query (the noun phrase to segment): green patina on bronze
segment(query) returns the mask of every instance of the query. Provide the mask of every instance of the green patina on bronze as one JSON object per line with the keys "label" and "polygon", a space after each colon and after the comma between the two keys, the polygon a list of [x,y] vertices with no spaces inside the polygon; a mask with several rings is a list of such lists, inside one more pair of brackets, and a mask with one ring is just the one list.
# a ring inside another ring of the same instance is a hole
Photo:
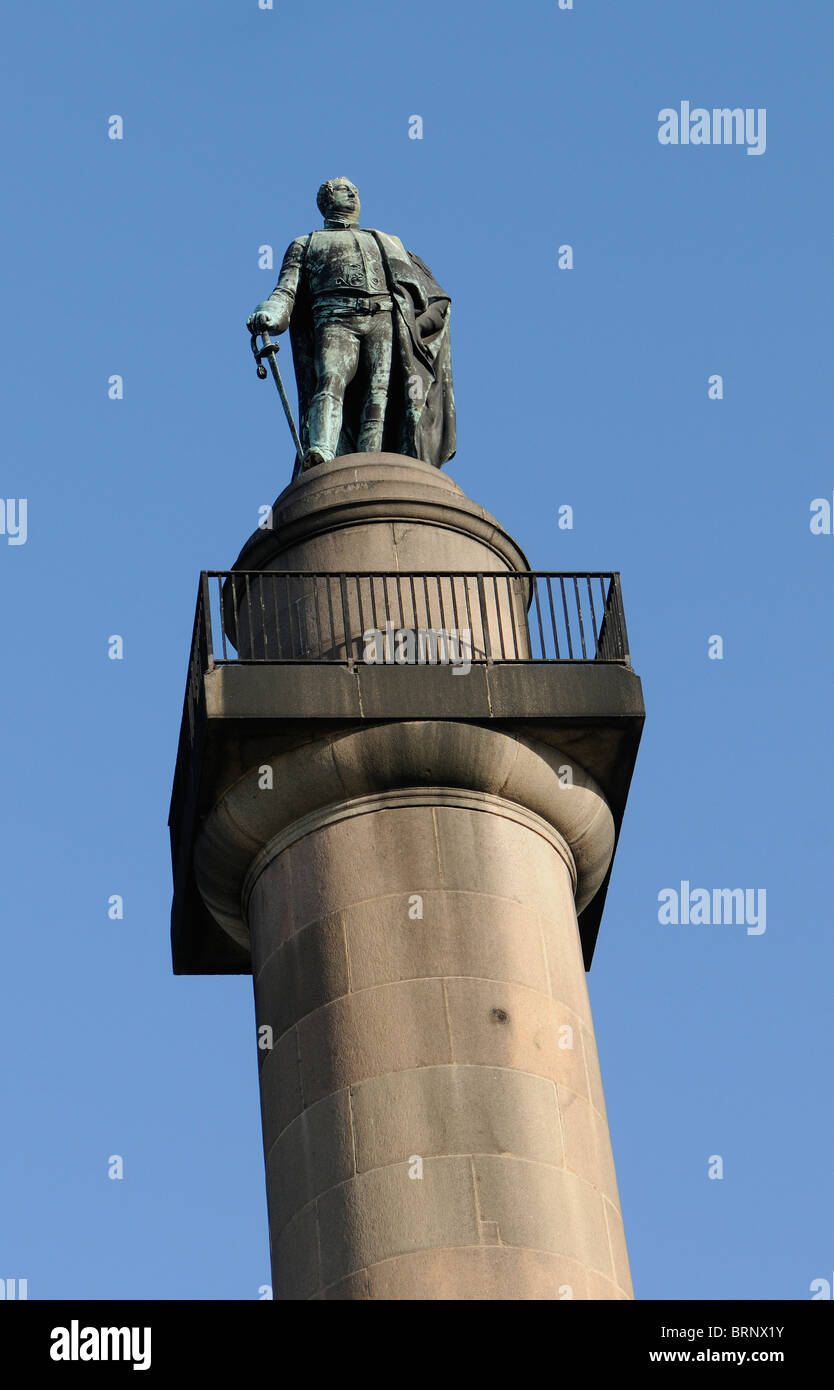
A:
{"label": "green patina on bronze", "polygon": [[324,228],[294,239],[286,251],[277,285],[268,299],[256,307],[246,324],[252,334],[290,331],[299,401],[299,431],[304,469],[344,454],[385,451],[422,459],[439,468],[455,455],[456,439],[449,328],[451,302],[426,265],[394,236],[359,226],[360,202],[357,188],[342,176],[323,183],[316,202],[324,218]]}

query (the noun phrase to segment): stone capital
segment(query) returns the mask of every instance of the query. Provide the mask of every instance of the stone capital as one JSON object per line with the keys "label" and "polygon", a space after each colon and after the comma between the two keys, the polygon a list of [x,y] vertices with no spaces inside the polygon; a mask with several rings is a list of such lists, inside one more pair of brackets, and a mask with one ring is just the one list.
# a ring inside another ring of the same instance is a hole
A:
{"label": "stone capital", "polygon": [[384,808],[379,797],[394,792],[419,794],[422,803],[435,799],[440,806],[461,792],[471,793],[474,808],[500,815],[527,815],[529,828],[549,834],[570,869],[577,913],[590,902],[606,875],[614,845],[614,821],[602,792],[588,773],[557,749],[521,735],[454,721],[406,721],[335,732],[277,755],[249,771],[225,791],[202,826],[194,854],[196,878],[204,902],[219,925],[242,946],[249,946],[245,910],[246,890],[259,859],[320,825],[329,813],[338,818]]}

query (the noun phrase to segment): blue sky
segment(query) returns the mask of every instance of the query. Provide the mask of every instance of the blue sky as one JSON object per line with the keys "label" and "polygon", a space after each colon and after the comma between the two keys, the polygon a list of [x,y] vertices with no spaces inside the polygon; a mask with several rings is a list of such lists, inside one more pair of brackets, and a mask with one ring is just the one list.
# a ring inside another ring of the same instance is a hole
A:
{"label": "blue sky", "polygon": [[[831,1088],[832,582],[833,536],[810,533],[811,499],[832,496],[832,219],[830,73],[834,18],[829,4],[726,0],[680,5],[603,0],[492,5],[323,0],[260,11],[256,0],[87,0],[74,7],[51,0],[9,11],[3,44],[5,397],[0,496],[28,501],[26,544],[1,534],[4,956],[1,1008],[0,1278],[28,1278],[30,1298],[256,1298],[269,1273],[250,979],[172,977],[168,936],[171,887],[166,821],[199,570],[227,567],[289,476],[293,453],[272,387],[256,382],[243,320],[276,281],[256,255],[318,225],[314,193],[322,179],[347,173],[362,191],[363,223],[400,235],[451,293],[459,451],[448,472],[515,535],[535,569],[620,569],[634,666],[643,679],[648,718],[593,967],[589,979],[637,1297],[801,1299],[834,1269]],[[660,146],[657,112],[682,103],[767,110],[767,151],[751,158],[743,146]],[[767,931],[658,923],[658,892],[681,884],[767,889]],[[124,661],[107,660],[109,635],[124,636]],[[108,1155],[124,1156],[124,1180],[107,1179]],[[108,896],[124,895],[124,920],[108,920]],[[573,531],[557,528],[559,505],[574,507]],[[110,115],[124,117],[124,140],[107,139]],[[124,399],[107,399],[110,375],[124,376]],[[556,268],[562,244],[574,247],[574,269]],[[708,399],[708,377],[723,376],[724,399]],[[408,139],[410,115],[423,116],[423,140]],[[723,661],[707,658],[713,634],[724,637]],[[713,1154],[724,1158],[723,1180],[706,1176]]]}

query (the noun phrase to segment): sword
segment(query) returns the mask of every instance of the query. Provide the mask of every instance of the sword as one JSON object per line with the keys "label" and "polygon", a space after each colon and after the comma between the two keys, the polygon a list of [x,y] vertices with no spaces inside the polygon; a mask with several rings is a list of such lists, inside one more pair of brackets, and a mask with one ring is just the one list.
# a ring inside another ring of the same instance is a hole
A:
{"label": "sword", "polygon": [[290,405],[276,361],[276,356],[279,350],[279,344],[272,342],[268,330],[259,330],[264,344],[259,350],[257,343],[258,333],[251,333],[251,348],[257,364],[257,374],[260,379],[266,379],[267,370],[263,363],[263,358],[268,358],[271,369],[296,449],[296,459],[292,479],[296,478],[301,471],[303,454],[302,447]]}

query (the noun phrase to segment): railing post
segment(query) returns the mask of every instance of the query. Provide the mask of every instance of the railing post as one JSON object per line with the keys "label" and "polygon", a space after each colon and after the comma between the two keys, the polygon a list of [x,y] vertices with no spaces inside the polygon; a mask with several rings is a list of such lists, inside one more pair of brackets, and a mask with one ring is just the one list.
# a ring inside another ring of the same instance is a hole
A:
{"label": "railing post", "polygon": [[348,614],[349,610],[347,591],[346,573],[342,572],[339,576],[341,604],[341,626],[346,659],[348,660],[349,670],[354,671],[353,641],[349,634]]}
{"label": "railing post", "polygon": [[617,624],[620,641],[620,656],[630,668],[630,654],[620,582],[619,572],[615,572],[612,577],[612,591],[614,596]]}
{"label": "railing post", "polygon": [[[215,665],[210,605],[210,593],[208,571],[201,572],[200,589],[201,605],[203,616],[202,620],[206,647],[206,670],[212,670]],[[223,622],[223,615],[221,606],[221,625]]]}
{"label": "railing post", "polygon": [[484,588],[484,574],[480,571],[477,576],[481,627],[485,642],[485,652],[487,665],[493,665],[489,618],[486,606]]}

